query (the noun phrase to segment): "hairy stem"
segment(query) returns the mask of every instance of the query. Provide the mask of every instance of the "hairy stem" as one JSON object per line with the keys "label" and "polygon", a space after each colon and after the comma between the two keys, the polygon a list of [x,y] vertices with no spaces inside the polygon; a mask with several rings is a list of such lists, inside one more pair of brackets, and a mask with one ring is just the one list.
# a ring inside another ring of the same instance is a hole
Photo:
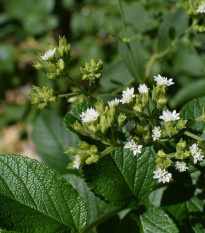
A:
{"label": "hairy stem", "polygon": [[89,233],[91,229],[92,230],[95,227],[99,225],[108,219],[115,215],[119,212],[125,208],[119,207],[121,208],[117,208],[106,214],[100,217],[85,228],[81,233]]}

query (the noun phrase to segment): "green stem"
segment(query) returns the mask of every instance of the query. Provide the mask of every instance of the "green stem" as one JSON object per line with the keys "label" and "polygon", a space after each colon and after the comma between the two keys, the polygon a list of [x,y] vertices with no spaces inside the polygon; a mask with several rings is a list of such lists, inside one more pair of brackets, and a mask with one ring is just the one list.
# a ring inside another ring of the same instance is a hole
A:
{"label": "green stem", "polygon": [[137,79],[139,83],[143,83],[142,82],[141,78],[136,68],[136,64],[135,63],[133,54],[129,43],[128,40],[127,32],[125,22],[123,10],[122,4],[121,0],[118,0],[119,5],[120,9],[120,11],[121,21],[125,39],[124,41],[126,44],[128,51],[131,62],[131,64],[135,74],[135,78]]}
{"label": "green stem", "polygon": [[203,142],[205,141],[205,140],[198,136],[190,132],[186,131],[185,130],[184,134],[198,141]]}
{"label": "green stem", "polygon": [[117,208],[106,214],[100,217],[85,228],[81,233],[88,233],[95,227],[99,225],[108,219],[115,215],[119,212],[125,208],[119,207],[121,208]]}
{"label": "green stem", "polygon": [[79,92],[74,92],[76,93],[71,93],[58,95],[59,98],[65,98],[74,97],[83,93]]}

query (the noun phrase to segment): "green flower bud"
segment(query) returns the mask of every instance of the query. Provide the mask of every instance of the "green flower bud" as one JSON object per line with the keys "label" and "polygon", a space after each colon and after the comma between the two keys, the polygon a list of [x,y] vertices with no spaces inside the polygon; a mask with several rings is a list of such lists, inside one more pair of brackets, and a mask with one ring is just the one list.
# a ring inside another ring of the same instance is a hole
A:
{"label": "green flower bud", "polygon": [[43,109],[41,108],[45,108],[48,104],[48,103],[53,102],[57,102],[58,96],[57,98],[57,94],[54,91],[54,90],[44,86],[43,88],[37,87],[38,86],[33,86],[33,89],[37,92],[35,93],[30,93],[30,97],[32,105],[33,104],[38,104],[38,108]]}
{"label": "green flower bud", "polygon": [[98,150],[97,146],[93,145],[90,147],[90,152],[94,154],[98,154]]}
{"label": "green flower bud", "polygon": [[74,155],[76,155],[78,153],[78,149],[77,148],[69,147],[66,152],[67,153]]}
{"label": "green flower bud", "polygon": [[170,165],[171,167],[172,161],[169,159],[167,159],[163,161],[163,164],[164,168],[168,168]]}
{"label": "green flower bud", "polygon": [[119,127],[123,124],[126,119],[126,115],[121,113],[120,113],[118,117],[118,125]]}
{"label": "green flower bud", "polygon": [[184,120],[180,119],[177,123],[176,128],[178,131],[184,128],[186,128],[186,126],[187,120]]}
{"label": "green flower bud", "polygon": [[163,150],[159,150],[157,154],[157,156],[161,158],[166,157],[166,155],[164,151]]}
{"label": "green flower bud", "polygon": [[71,125],[74,130],[79,133],[85,136],[89,136],[89,135],[85,128],[77,121],[75,123]]}
{"label": "green flower bud", "polygon": [[157,107],[158,109],[162,109],[167,102],[167,99],[163,97],[162,97],[158,99],[157,103]]}
{"label": "green flower bud", "polygon": [[83,149],[85,150],[89,150],[91,146],[87,143],[83,141],[80,140],[78,146]]}
{"label": "green flower bud", "polygon": [[179,139],[181,140],[177,143],[177,148],[176,146],[177,150],[178,151],[183,151],[185,149],[186,145],[186,141],[183,140],[183,139]]}
{"label": "green flower bud", "polygon": [[103,72],[103,63],[100,59],[98,63],[93,59],[91,59],[90,63],[85,63],[85,67],[83,69],[81,66],[80,71],[81,72],[83,76],[82,79],[85,80],[89,80],[93,82],[95,82],[96,79],[100,78]]}
{"label": "green flower bud", "polygon": [[99,156],[95,155],[92,155],[84,162],[89,165],[93,163],[95,163],[99,160]]}
{"label": "green flower bud", "polygon": [[136,105],[133,107],[133,110],[137,113],[141,113],[142,111],[142,105],[140,104]]}

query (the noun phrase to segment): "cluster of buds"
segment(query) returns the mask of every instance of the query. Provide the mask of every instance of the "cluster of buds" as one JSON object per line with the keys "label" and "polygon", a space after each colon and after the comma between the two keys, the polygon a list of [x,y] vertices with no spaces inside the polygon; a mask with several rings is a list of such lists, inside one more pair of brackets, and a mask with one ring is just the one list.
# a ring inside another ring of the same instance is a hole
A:
{"label": "cluster of buds", "polygon": [[44,86],[43,88],[37,87],[38,86],[33,86],[33,89],[37,92],[35,93],[30,93],[30,97],[32,105],[33,104],[38,104],[38,108],[42,109],[46,107],[50,102],[57,102],[58,98],[56,92],[55,94],[54,90]]}
{"label": "cluster of buds", "polygon": [[56,79],[68,77],[68,73],[69,67],[68,68],[70,57],[70,48],[71,50],[70,44],[68,44],[65,37],[59,37],[59,47],[57,48],[51,45],[49,50],[43,54],[41,53],[39,57],[39,61],[37,61],[34,65],[35,68],[44,72],[46,75],[48,79]]}
{"label": "cluster of buds", "polygon": [[96,79],[98,79],[102,76],[103,70],[103,63],[100,59],[97,63],[94,59],[90,59],[92,60],[89,63],[85,63],[85,67],[83,69],[81,66],[80,70],[82,74],[82,80],[88,80],[94,83]]}
{"label": "cluster of buds", "polygon": [[[105,106],[105,105],[102,101],[98,101],[95,106],[95,110],[94,108],[89,108],[84,112],[82,112],[80,116],[81,118],[81,122],[76,121],[72,126],[75,131],[85,136],[88,136],[92,138],[97,140],[101,140],[104,144],[110,145],[112,142],[113,138],[109,136],[110,131],[114,130],[122,125],[126,118],[126,117],[123,113],[118,114],[117,112],[116,105]],[[113,136],[112,132],[111,135]]]}
{"label": "cluster of buds", "polygon": [[184,4],[184,6],[186,10],[188,15],[192,18],[194,22],[194,26],[193,28],[195,31],[200,33],[205,32],[205,28],[203,19],[205,14],[205,2],[201,0],[197,0],[193,1],[186,1]]}
{"label": "cluster of buds", "polygon": [[89,165],[93,163],[95,163],[99,160],[100,156],[100,152],[98,150],[97,146],[93,145],[91,145],[83,141],[80,141],[79,144],[78,144],[81,149],[73,148],[74,147],[67,148],[69,149],[65,152],[74,155],[75,155],[74,158],[73,162],[68,164],[68,168],[73,169],[79,169],[80,166],[85,164]]}

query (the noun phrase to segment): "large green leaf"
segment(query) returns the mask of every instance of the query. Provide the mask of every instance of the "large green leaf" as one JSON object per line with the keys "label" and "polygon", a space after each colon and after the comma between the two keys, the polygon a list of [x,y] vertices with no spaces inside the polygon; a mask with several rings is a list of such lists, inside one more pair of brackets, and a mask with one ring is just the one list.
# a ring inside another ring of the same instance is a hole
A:
{"label": "large green leaf", "polygon": [[[184,106],[180,112],[180,116],[185,119],[192,120],[193,120],[199,117],[203,114],[203,110],[205,109],[205,97],[202,97],[195,99],[191,101]],[[198,131],[199,133],[203,133],[204,130],[205,132],[205,121],[202,121],[195,123],[192,125],[192,129]]]}
{"label": "large green leaf", "polygon": [[173,108],[175,108],[179,106],[184,104],[193,99],[204,95],[205,93],[205,80],[203,79],[202,79],[189,83],[185,86],[180,89],[172,99],[170,103],[171,104]]}
{"label": "large green leaf", "polygon": [[98,164],[94,164],[89,166],[84,166],[83,171],[86,179],[91,189],[95,192],[100,196],[111,203],[122,207],[126,203],[130,203],[134,200],[140,202],[147,196],[155,185],[155,181],[153,178],[153,171],[155,167],[154,151],[150,148],[146,148],[142,150],[142,153],[135,156],[133,154],[130,150],[122,148],[116,148],[111,154],[104,157],[100,160]]}
{"label": "large green leaf", "polygon": [[[124,42],[119,42],[118,48],[119,46],[119,52],[123,61],[123,62],[129,71],[133,78],[134,78],[138,81],[139,80],[143,81],[145,74],[145,65],[144,56],[140,42],[136,38],[130,42],[129,41],[130,50],[128,47],[126,43]],[[131,50],[133,54],[133,58],[132,60],[132,56],[129,51]]]}
{"label": "large green leaf", "polygon": [[136,215],[136,220],[137,220],[140,226],[141,230],[140,232],[145,233],[177,233],[179,232],[175,224],[171,218],[167,215],[165,211],[158,207],[156,207],[150,206],[152,207],[148,207],[144,213],[138,217]]}
{"label": "large green leaf", "polygon": [[63,124],[62,118],[53,112],[49,111],[44,111],[36,120],[33,130],[33,138],[37,152],[45,163],[48,166],[56,171],[61,174],[67,173],[68,170],[66,168],[70,160],[67,154],[64,153],[68,147],[76,147],[78,140],[76,136],[66,131]]}
{"label": "large green leaf", "polygon": [[63,177],[78,191],[76,192],[80,193],[84,201],[87,205],[88,213],[88,223],[90,223],[97,219],[99,217],[103,215],[109,211],[111,211],[114,207],[103,201],[98,197],[94,195],[94,194],[87,186],[87,185],[81,177],[74,174],[67,174]]}
{"label": "large green leaf", "polygon": [[[188,18],[186,13],[184,9],[180,9],[173,13],[169,13],[166,17],[162,23],[159,28],[158,35],[158,41],[157,45],[158,49],[158,52],[165,50],[170,44],[171,40],[172,40],[176,37],[180,37],[187,28],[188,24]],[[173,34],[175,35],[170,35]]]}
{"label": "large green leaf", "polygon": [[81,230],[85,227],[87,218],[87,213],[85,204],[82,199],[69,183],[67,183],[63,178],[59,177],[50,169],[35,160],[32,160],[28,158],[14,155],[0,155],[0,226],[10,230],[25,232],[36,232],[40,233],[55,232],[70,232],[70,229],[77,231]]}

